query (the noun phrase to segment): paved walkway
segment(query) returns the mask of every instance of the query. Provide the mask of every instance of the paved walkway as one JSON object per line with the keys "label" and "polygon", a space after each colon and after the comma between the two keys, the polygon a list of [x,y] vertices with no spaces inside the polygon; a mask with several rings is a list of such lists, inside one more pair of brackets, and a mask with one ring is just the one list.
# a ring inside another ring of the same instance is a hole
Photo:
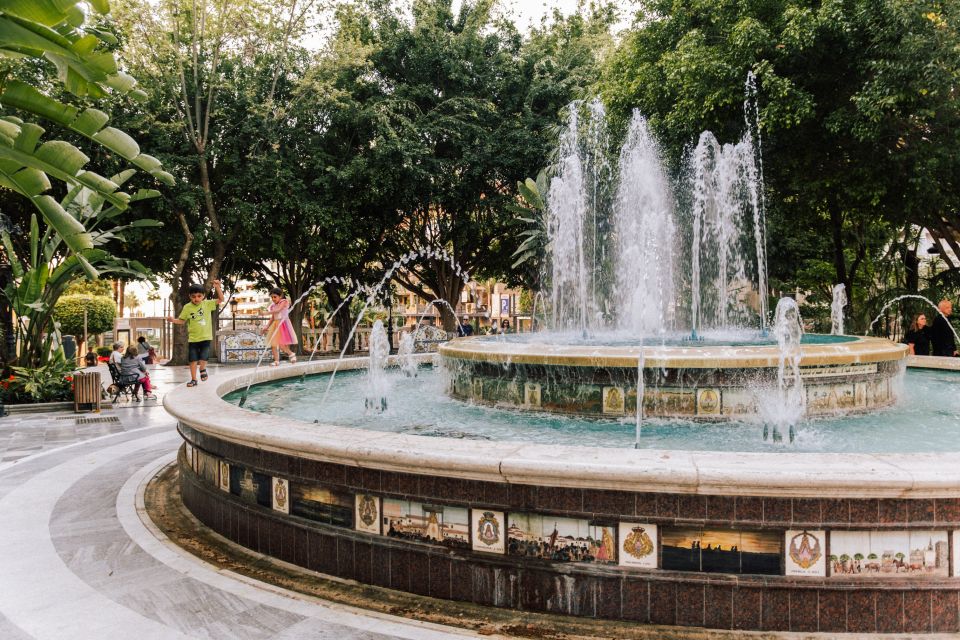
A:
{"label": "paved walkway", "polygon": [[[324,602],[250,580],[206,564],[173,544],[153,526],[142,509],[142,490],[148,480],[173,459],[179,443],[174,421],[157,404],[138,404],[94,414],[51,413],[0,418],[0,595],[0,636],[3,640],[85,638],[161,639],[198,638],[380,640],[390,638],[433,639],[476,637],[473,633],[368,612]],[[158,369],[153,376],[160,384],[159,394],[184,377],[182,369]]]}

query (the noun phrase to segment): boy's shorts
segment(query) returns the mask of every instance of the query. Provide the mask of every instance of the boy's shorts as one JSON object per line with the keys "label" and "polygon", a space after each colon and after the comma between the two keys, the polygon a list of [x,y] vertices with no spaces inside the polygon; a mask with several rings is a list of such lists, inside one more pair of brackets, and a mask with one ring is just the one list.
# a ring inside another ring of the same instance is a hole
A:
{"label": "boy's shorts", "polygon": [[211,340],[203,340],[205,341],[191,342],[188,343],[188,359],[190,362],[201,361],[207,361],[209,358],[211,344]]}

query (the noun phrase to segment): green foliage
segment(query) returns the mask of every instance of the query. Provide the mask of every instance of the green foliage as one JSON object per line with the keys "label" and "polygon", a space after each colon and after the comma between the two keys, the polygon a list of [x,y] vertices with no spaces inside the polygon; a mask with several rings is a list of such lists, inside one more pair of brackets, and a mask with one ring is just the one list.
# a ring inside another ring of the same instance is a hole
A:
{"label": "green foliage", "polygon": [[[52,181],[62,182],[68,190],[86,188],[122,212],[135,197],[119,190],[119,184],[84,168],[89,159],[79,148],[64,140],[41,140],[45,129],[24,119],[33,117],[52,122],[142,169],[161,181],[172,185],[173,176],[163,171],[158,160],[141,152],[136,142],[121,130],[108,126],[109,116],[98,109],[77,107],[54,98],[33,83],[10,77],[16,71],[15,64],[8,63],[2,70],[4,81],[0,86],[0,103],[6,113],[0,120],[0,185],[28,199],[72,252],[79,252],[93,248],[94,242],[84,226],[47,192],[52,188]],[[55,66],[61,87],[78,98],[101,99],[111,94],[125,94],[138,99],[146,96],[135,88],[135,80],[120,70],[109,47],[116,44],[116,37],[93,24],[94,16],[84,8],[91,7],[95,13],[105,14],[110,10],[106,0],[91,3],[71,2],[5,2],[0,9],[0,56],[7,60],[44,59]]]}
{"label": "green foliage", "polygon": [[955,92],[960,75],[960,9],[957,4],[917,0],[861,0],[815,3],[793,0],[734,3],[716,0],[691,3],[653,0],[642,3],[645,18],[626,34],[603,74],[603,94],[612,112],[624,122],[635,108],[647,116],[674,168],[678,171],[686,149],[705,128],[711,130],[723,141],[736,141],[744,132],[744,81],[749,70],[757,75],[769,219],[771,288],[821,290],[833,282],[845,283],[851,300],[852,324],[863,329],[871,311],[874,282],[884,280],[881,263],[891,243],[902,242],[908,222],[936,228],[949,237],[960,205],[960,157],[954,152],[960,142],[960,112]]}
{"label": "green foliage", "polygon": [[95,351],[99,357],[109,357],[112,352],[112,348],[108,346],[98,346]]}
{"label": "green foliage", "polygon": [[5,404],[30,403],[63,401],[72,399],[74,366],[72,362],[68,362],[62,358],[54,358],[44,365],[32,368],[12,367],[12,373],[7,379],[0,381],[0,393]]}
{"label": "green foliage", "polygon": [[511,266],[513,270],[522,269],[522,281],[526,288],[537,290],[539,286],[548,244],[545,195],[548,190],[548,179],[545,171],[541,171],[536,180],[529,178],[517,184],[519,194],[524,204],[510,203],[507,208],[516,215],[526,228],[518,234],[522,241],[513,254],[515,260]]}
{"label": "green foliage", "polygon": [[101,279],[93,280],[81,279],[73,282],[65,289],[65,295],[86,294],[97,296],[105,296],[110,297],[112,294],[112,286],[110,281]]}
{"label": "green foliage", "polygon": [[87,315],[87,335],[96,335],[112,330],[117,307],[111,297],[85,294],[63,295],[55,304],[53,317],[60,325],[60,331],[64,334],[77,336],[82,338],[84,334],[84,310]]}

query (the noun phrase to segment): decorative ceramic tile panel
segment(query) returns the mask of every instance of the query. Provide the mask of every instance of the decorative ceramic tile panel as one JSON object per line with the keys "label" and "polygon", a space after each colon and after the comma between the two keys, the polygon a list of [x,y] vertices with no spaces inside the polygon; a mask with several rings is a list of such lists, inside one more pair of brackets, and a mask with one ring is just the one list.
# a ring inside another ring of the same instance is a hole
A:
{"label": "decorative ceramic tile panel", "polygon": [[657,528],[656,524],[619,522],[619,564],[623,566],[653,569],[657,567],[657,547],[658,541]]}
{"label": "decorative ceramic tile panel", "polygon": [[949,562],[948,536],[946,531],[830,531],[829,576],[840,578],[883,579],[892,578],[947,577]]}
{"label": "decorative ceramic tile panel", "polygon": [[593,524],[585,519],[575,519],[533,514],[510,512],[507,531],[507,551],[508,555],[549,560],[555,562],[580,562],[604,564],[615,564],[617,555],[614,527]]}
{"label": "decorative ceramic tile panel", "polygon": [[625,411],[625,396],[623,388],[618,386],[605,386],[602,390],[602,413],[610,415],[622,415]]}
{"label": "decorative ceramic tile panel", "polygon": [[290,486],[290,513],[315,521],[342,527],[350,528],[354,527],[354,500],[352,494],[330,490],[325,487],[313,485],[305,485],[294,481]]}
{"label": "decorative ceramic tile panel", "polygon": [[273,477],[272,480],[272,509],[288,514],[290,513],[290,497],[289,482],[285,479]]}
{"label": "decorative ceramic tile panel", "polygon": [[409,540],[438,543],[451,548],[466,549],[470,548],[468,509],[461,507],[455,507],[394,499],[384,497],[382,507],[383,534],[392,537]]}
{"label": "decorative ceramic tile panel", "polygon": [[785,552],[785,574],[789,576],[817,576],[822,577],[826,575],[826,536],[824,530],[788,530],[785,534],[784,546]]}
{"label": "decorative ceramic tile panel", "polygon": [[356,494],[355,499],[355,528],[359,531],[377,534],[381,534],[381,521],[380,498],[366,494]]}
{"label": "decorative ceramic tile panel", "polygon": [[712,529],[662,527],[660,531],[661,545],[661,568],[667,570],[691,571],[713,573],[780,575],[782,534],[774,531],[747,531]]}
{"label": "decorative ceramic tile panel", "polygon": [[471,514],[472,550],[490,553],[504,554],[506,550],[506,537],[504,512],[480,509],[472,509]]}

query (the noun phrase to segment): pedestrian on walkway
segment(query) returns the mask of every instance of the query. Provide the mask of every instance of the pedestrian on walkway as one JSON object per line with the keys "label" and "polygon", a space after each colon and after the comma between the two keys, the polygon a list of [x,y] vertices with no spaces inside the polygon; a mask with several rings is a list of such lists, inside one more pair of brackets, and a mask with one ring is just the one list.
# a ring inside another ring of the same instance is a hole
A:
{"label": "pedestrian on walkway", "polygon": [[206,293],[201,285],[191,285],[188,290],[190,302],[185,305],[178,317],[168,316],[167,320],[174,324],[182,325],[186,323],[188,332],[188,357],[190,365],[191,379],[186,386],[196,388],[198,372],[201,381],[205,381],[209,378],[206,368],[214,335],[213,314],[224,299],[220,280],[213,280],[217,300],[205,299]]}

